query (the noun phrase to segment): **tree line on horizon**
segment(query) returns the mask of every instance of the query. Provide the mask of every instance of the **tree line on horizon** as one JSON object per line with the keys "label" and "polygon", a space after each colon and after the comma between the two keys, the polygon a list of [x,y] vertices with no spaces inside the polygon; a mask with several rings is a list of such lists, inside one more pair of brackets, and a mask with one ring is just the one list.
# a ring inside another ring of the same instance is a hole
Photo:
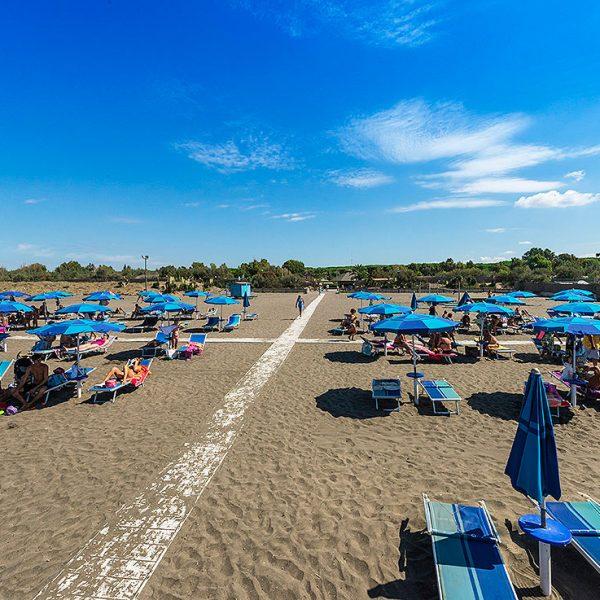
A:
{"label": "tree line on horizon", "polygon": [[[532,248],[521,257],[493,263],[482,263],[455,261],[451,258],[441,262],[431,262],[402,264],[311,267],[298,260],[291,259],[278,266],[264,259],[243,263],[237,267],[194,262],[189,266],[166,265],[148,272],[149,285],[166,287],[172,290],[185,289],[192,287],[224,287],[235,278],[249,281],[257,289],[277,289],[334,284],[340,275],[351,273],[359,284],[368,287],[378,286],[411,289],[424,282],[435,282],[449,288],[473,288],[499,284],[516,288],[525,282],[546,283],[554,281],[576,281],[584,279],[591,283],[600,282],[600,256],[583,258],[567,253],[556,254],[550,249]],[[51,269],[40,263],[25,265],[15,269],[0,268],[0,281],[13,282],[58,281],[91,281],[124,283],[143,280],[144,269],[125,265],[119,270],[107,265],[83,265],[76,261],[66,261]]]}

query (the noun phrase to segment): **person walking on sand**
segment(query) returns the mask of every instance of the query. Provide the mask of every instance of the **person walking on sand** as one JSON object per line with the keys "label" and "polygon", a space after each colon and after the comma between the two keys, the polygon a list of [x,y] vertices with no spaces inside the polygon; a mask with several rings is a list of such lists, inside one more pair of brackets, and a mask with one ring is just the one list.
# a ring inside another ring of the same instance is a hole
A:
{"label": "person walking on sand", "polygon": [[299,316],[302,316],[305,304],[302,295],[298,295],[295,305],[299,312]]}

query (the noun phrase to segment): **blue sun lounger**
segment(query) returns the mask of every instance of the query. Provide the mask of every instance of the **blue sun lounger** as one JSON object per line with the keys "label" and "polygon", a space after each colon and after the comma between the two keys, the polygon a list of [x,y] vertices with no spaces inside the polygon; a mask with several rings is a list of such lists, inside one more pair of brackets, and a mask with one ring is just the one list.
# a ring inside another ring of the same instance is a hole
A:
{"label": "blue sun lounger", "polygon": [[518,599],[510,579],[499,549],[500,539],[484,503],[480,502],[478,506],[432,502],[425,493],[423,496],[427,529],[431,536],[440,600],[493,600]]}
{"label": "blue sun lounger", "polygon": [[238,328],[241,322],[241,314],[231,314],[226,324],[223,326],[222,331],[228,332]]}
{"label": "blue sun lounger", "polygon": [[400,402],[402,397],[401,384],[400,379],[372,379],[372,398],[375,400],[376,410],[379,410],[379,400],[396,400],[397,404],[397,407],[390,409],[383,409],[389,412],[400,410]]}
{"label": "blue sun lounger", "polygon": [[572,535],[572,544],[585,559],[600,573],[600,504],[591,498],[587,501],[571,502],[547,502],[546,507],[549,514],[569,529]]}
{"label": "blue sun lounger", "polygon": [[206,324],[200,328],[204,331],[218,331],[220,326],[220,318],[217,316],[208,316]]}
{"label": "blue sun lounger", "polygon": [[246,321],[251,321],[256,320],[259,318],[259,314],[254,312],[250,312],[252,313],[244,313],[243,316],[243,320]]}
{"label": "blue sun lounger", "polygon": [[[143,385],[147,376],[142,378],[136,383],[131,380],[125,382],[121,382],[114,386],[110,387],[105,385],[105,382],[92,386],[89,391],[93,393],[92,399],[92,403],[95,403],[99,394],[111,394],[110,402],[114,402],[117,394],[121,390],[128,387],[133,387],[136,389]],[[152,363],[152,358],[148,358],[140,360],[140,365],[147,367],[149,369]],[[127,362],[127,366],[131,365],[135,359],[131,359]]]}
{"label": "blue sun lounger", "polygon": [[159,352],[163,352],[165,347],[169,342],[171,333],[175,326],[166,326],[164,327],[160,327],[156,333],[151,345],[141,347],[142,357],[156,357]]}
{"label": "blue sun lounger", "polygon": [[[461,397],[445,379],[440,380],[423,380],[418,382],[432,404],[434,414],[438,415],[443,414],[443,415],[460,414],[460,405]],[[455,402],[455,410],[453,411],[445,407],[445,403],[450,403]],[[444,408],[441,410],[436,409],[438,404],[441,404]]]}
{"label": "blue sun lounger", "polygon": [[187,344],[177,349],[175,356],[178,357],[190,358],[194,355],[198,354],[199,355],[203,354],[206,342],[207,334],[205,333],[196,333],[191,335]]}
{"label": "blue sun lounger", "polygon": [[0,382],[6,374],[10,369],[12,365],[13,361],[11,360],[2,360],[4,361],[0,361]]}
{"label": "blue sun lounger", "polygon": [[73,385],[77,386],[77,384],[87,379],[91,373],[95,371],[95,368],[85,367],[79,367],[75,364],[61,374],[50,374],[48,381],[49,385],[42,402],[43,405],[46,405],[52,393],[57,391],[65,387]]}

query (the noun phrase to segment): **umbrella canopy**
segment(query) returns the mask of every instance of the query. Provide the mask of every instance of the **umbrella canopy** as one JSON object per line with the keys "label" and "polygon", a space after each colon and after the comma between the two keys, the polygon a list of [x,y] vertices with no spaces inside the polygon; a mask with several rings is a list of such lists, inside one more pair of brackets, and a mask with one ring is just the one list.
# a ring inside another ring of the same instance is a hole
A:
{"label": "umbrella canopy", "polygon": [[534,331],[548,331],[556,333],[561,333],[581,336],[586,335],[600,335],[600,320],[582,317],[561,317],[552,319],[540,319],[533,324]]}
{"label": "umbrella canopy", "polygon": [[594,301],[595,297],[591,295],[583,294],[576,292],[566,291],[568,292],[562,292],[554,295],[550,298],[555,301],[570,302],[589,302]]}
{"label": "umbrella canopy", "polygon": [[525,302],[514,296],[509,294],[505,295],[498,295],[492,296],[487,299],[487,302],[498,304],[515,305],[525,305]]}
{"label": "umbrella canopy", "polygon": [[6,291],[0,292],[0,299],[4,299],[13,300],[13,301],[17,298],[29,298],[29,295],[23,292],[16,290],[8,290]]}
{"label": "umbrella canopy", "polygon": [[64,291],[56,290],[57,291],[52,291],[39,294],[30,297],[29,301],[43,301],[55,299],[59,299],[73,296],[73,294]]}
{"label": "umbrella canopy", "polygon": [[358,309],[358,312],[362,314],[373,315],[392,315],[404,313],[410,313],[412,309],[409,307],[400,305],[385,303],[381,303]]}
{"label": "umbrella canopy", "polygon": [[83,298],[85,302],[86,301],[91,302],[95,302],[115,300],[121,300],[122,298],[119,294],[106,290],[104,291],[98,291],[91,294]]}
{"label": "umbrella canopy", "polygon": [[228,305],[239,304],[239,301],[235,299],[228,296],[213,296],[215,297],[210,297],[205,300],[205,303],[215,305]]}
{"label": "umbrella canopy", "polygon": [[346,297],[360,300],[373,301],[383,300],[388,298],[380,294],[370,292],[361,290],[361,291],[351,293]]}
{"label": "umbrella canopy", "polygon": [[117,323],[111,323],[107,321],[96,321],[85,319],[75,319],[71,320],[60,321],[30,330],[29,333],[41,336],[77,335],[83,333],[92,333],[90,332],[104,333],[119,332],[125,330],[125,325]]}
{"label": "umbrella canopy", "polygon": [[519,419],[517,431],[505,470],[506,474],[510,477],[513,488],[542,504],[546,496],[552,496],[556,499],[560,499],[561,491],[556,446],[550,409],[542,377],[538,370],[532,370],[526,385],[524,400]]}
{"label": "umbrella canopy", "polygon": [[552,308],[552,312],[571,315],[589,315],[591,316],[600,312],[600,304],[592,302],[569,302],[571,303],[562,304]]}
{"label": "umbrella canopy", "polygon": [[112,312],[113,308],[112,310],[110,307],[97,304],[83,303],[79,303],[66,306],[56,311],[56,314],[90,314]]}
{"label": "umbrella canopy", "polygon": [[191,291],[186,291],[183,296],[198,298],[202,297],[206,297],[210,295],[210,293],[206,291],[198,290],[189,290]]}
{"label": "umbrella canopy", "polygon": [[143,298],[150,297],[148,296],[160,295],[160,292],[158,292],[154,290],[143,290],[138,292],[138,296]]}
{"label": "umbrella canopy", "polygon": [[413,292],[411,299],[411,301],[410,306],[413,311],[417,310],[418,306],[418,302],[416,296],[417,295]]}
{"label": "umbrella canopy", "polygon": [[510,292],[508,295],[518,298],[529,298],[538,297],[533,293],[529,291],[523,291],[519,290],[519,291]]}
{"label": "umbrella canopy", "polygon": [[171,294],[157,294],[143,298],[145,302],[154,304],[158,303],[167,302],[181,302],[181,300],[178,296]]}
{"label": "umbrella canopy", "polygon": [[563,290],[554,294],[552,297],[553,298],[556,296],[560,296],[566,294],[574,294],[591,297],[594,297],[594,293],[590,290],[574,288],[570,288],[572,289]]}
{"label": "umbrella canopy", "polygon": [[29,306],[19,302],[9,301],[0,301],[0,313],[4,314],[24,312],[25,313],[31,312],[34,310]]}
{"label": "umbrella canopy", "polygon": [[430,294],[420,298],[417,300],[419,303],[440,304],[451,303],[454,299],[447,296],[436,294]]}
{"label": "umbrella canopy", "polygon": [[453,309],[455,311],[472,312],[482,314],[497,314],[510,316],[515,313],[513,310],[496,304],[485,302],[474,302],[476,303],[464,304]]}
{"label": "umbrella canopy", "polygon": [[152,303],[145,307],[141,309],[141,312],[146,313],[150,313],[155,312],[159,313],[166,312],[173,312],[192,311],[195,309],[194,305],[182,302],[164,302],[158,302]]}
{"label": "umbrella canopy", "polygon": [[469,294],[465,291],[458,303],[458,307],[460,307],[466,304],[471,304],[472,300]]}

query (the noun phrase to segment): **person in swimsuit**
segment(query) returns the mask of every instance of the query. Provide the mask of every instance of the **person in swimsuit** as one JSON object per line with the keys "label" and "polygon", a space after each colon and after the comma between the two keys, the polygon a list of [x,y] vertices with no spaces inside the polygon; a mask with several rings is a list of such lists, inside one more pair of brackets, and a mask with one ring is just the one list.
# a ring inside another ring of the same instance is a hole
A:
{"label": "person in swimsuit", "polygon": [[140,364],[142,359],[137,358],[130,364],[125,364],[122,370],[118,367],[113,367],[108,373],[104,380],[105,383],[109,381],[116,381],[126,383],[137,376],[140,376],[146,372],[148,372],[148,368]]}
{"label": "person in swimsuit", "polygon": [[33,362],[26,370],[21,379],[13,390],[12,395],[22,406],[22,411],[30,408],[45,394],[48,388],[49,368],[41,359],[40,355],[33,356]]}

